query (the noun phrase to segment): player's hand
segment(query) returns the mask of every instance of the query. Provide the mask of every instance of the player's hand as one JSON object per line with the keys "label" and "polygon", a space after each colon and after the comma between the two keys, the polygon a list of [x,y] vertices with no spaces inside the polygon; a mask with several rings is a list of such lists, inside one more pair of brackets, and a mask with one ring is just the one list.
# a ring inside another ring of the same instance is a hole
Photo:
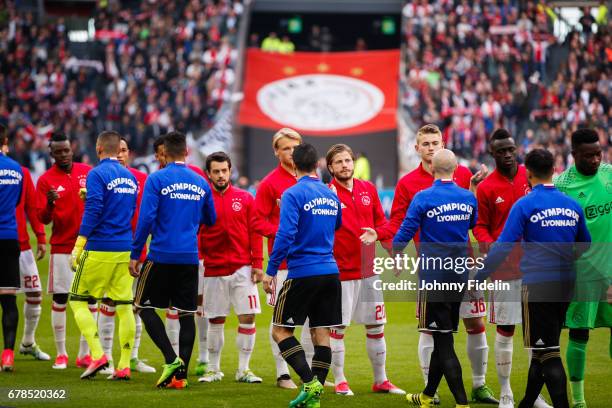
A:
{"label": "player's hand", "polygon": [[52,207],[55,205],[55,201],[59,198],[59,195],[55,189],[50,189],[47,193],[46,195],[47,199],[47,205],[51,207]]}
{"label": "player's hand", "polygon": [[360,237],[361,242],[366,245],[370,245],[376,242],[378,237],[376,232],[373,228],[367,227],[363,227],[362,230],[364,231]]}
{"label": "player's hand", "polygon": [[251,274],[252,282],[256,284],[263,281],[263,270],[259,268],[252,268]]}
{"label": "player's hand", "polygon": [[471,177],[470,182],[470,191],[475,192],[478,185],[488,175],[489,171],[486,165],[482,164],[481,163],[480,169]]}
{"label": "player's hand", "polygon": [[44,258],[44,257],[46,253],[46,244],[42,243],[41,243],[37,245],[36,260],[39,261]]}
{"label": "player's hand", "polygon": [[85,245],[88,239],[83,236],[78,236],[71,254],[71,267],[73,271],[76,271]]}
{"label": "player's hand", "polygon": [[139,261],[140,260],[130,260],[129,267],[129,269],[130,275],[136,278],[139,277],[140,273],[140,269],[141,265]]}
{"label": "player's hand", "polygon": [[263,289],[266,293],[272,294],[272,283],[273,277],[269,275],[265,274],[263,277],[262,283]]}
{"label": "player's hand", "polygon": [[276,204],[279,209],[280,207],[281,201],[280,199],[276,199]]}

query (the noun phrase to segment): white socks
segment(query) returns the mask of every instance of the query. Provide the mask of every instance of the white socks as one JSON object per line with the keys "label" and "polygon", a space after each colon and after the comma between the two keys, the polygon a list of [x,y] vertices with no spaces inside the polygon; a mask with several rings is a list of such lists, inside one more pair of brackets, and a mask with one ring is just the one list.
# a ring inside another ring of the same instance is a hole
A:
{"label": "white socks", "polygon": [[98,331],[99,337],[104,353],[109,360],[112,360],[113,341],[115,329],[115,307],[102,303],[100,305],[100,314],[98,322]]}
{"label": "white socks", "polygon": [[427,385],[428,379],[430,361],[434,346],[433,336],[424,332],[420,332],[418,344],[418,353],[419,361],[425,385]]}
{"label": "white socks", "polygon": [[378,327],[366,329],[366,345],[367,351],[373,370],[375,383],[379,384],[387,380],[385,367],[386,357],[386,343],[384,337],[384,326],[378,326]]}
{"label": "white socks", "polygon": [[279,348],[277,344],[274,340],[272,336],[273,323],[271,321],[269,328],[269,338],[273,356],[275,363],[276,368],[277,378],[283,375],[289,375],[289,371],[288,366],[286,362],[282,356]]}
{"label": "white socks", "polygon": [[195,318],[198,331],[199,347],[199,359],[198,357],[199,362],[207,363],[209,359],[207,342],[208,330],[209,323],[207,318],[200,314],[196,314]]}
{"label": "white socks", "polygon": [[510,384],[510,377],[512,365],[513,345],[513,336],[504,336],[498,332],[496,333],[495,348],[495,356],[498,379],[501,387],[500,395],[512,395],[512,392]]}
{"label": "white socks", "polygon": [[224,343],[224,323],[218,324],[213,323],[209,322],[208,332],[208,336],[209,368],[210,371],[220,371],[220,363],[221,351],[223,347]]}
{"label": "white socks", "polygon": [[346,381],[344,373],[345,348],[344,339],[345,329],[333,328],[330,332],[330,344],[332,355],[331,369],[334,377],[335,386]]}
{"label": "white socks", "polygon": [[178,312],[176,309],[167,309],[166,314],[166,319],[165,326],[167,335],[174,350],[176,355],[180,354],[179,353],[179,335],[180,325],[179,321]]}
{"label": "white socks", "polygon": [[239,372],[241,373],[249,368],[249,362],[254,348],[256,335],[256,330],[254,322],[253,324],[239,324],[238,331],[236,339],[236,345],[238,349],[239,353]]}
{"label": "white socks", "polygon": [[57,355],[67,355],[66,346],[66,304],[59,304],[54,301],[52,304],[51,322],[52,324],[57,353]]}
{"label": "white socks", "polygon": [[466,347],[468,356],[471,363],[473,388],[478,388],[485,384],[488,356],[488,348],[486,334],[483,327],[481,330],[476,330],[471,333],[468,331]]}
{"label": "white socks", "polygon": [[135,326],[135,333],[133,346],[132,348],[131,359],[138,359],[139,349],[140,344],[141,340],[142,330],[143,327],[141,318],[140,318],[139,314],[135,313],[134,312]]}
{"label": "white socks", "polygon": [[312,368],[312,362],[314,355],[314,345],[312,341],[309,324],[309,320],[307,318],[302,328],[300,342],[304,350],[308,364]]}
{"label": "white socks", "polygon": [[42,296],[32,297],[26,296],[24,304],[24,331],[21,344],[28,346],[35,343],[35,333],[41,314],[41,309]]}
{"label": "white socks", "polygon": [[[78,357],[78,358],[82,358],[87,355],[90,354],[90,350],[87,341],[83,335],[81,335],[80,338]],[[91,313],[92,313],[94,321],[98,322],[97,321],[98,313],[98,309],[96,304],[89,304],[88,306]]]}

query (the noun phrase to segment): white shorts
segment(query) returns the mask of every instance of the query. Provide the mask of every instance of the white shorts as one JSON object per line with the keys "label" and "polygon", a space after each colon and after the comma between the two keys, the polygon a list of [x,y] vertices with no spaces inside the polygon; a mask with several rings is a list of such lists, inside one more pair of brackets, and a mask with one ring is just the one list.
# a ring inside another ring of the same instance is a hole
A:
{"label": "white shorts", "polygon": [[521,306],[522,284],[522,279],[516,279],[503,282],[510,284],[510,290],[495,290],[490,292],[489,301],[489,322],[498,325],[516,325],[522,323],[522,310]]}
{"label": "white shorts", "polygon": [[460,307],[460,318],[464,319],[469,318],[477,318],[486,316],[486,304],[484,294],[484,292],[480,290],[465,290],[463,300]]}
{"label": "white shorts", "polygon": [[382,291],[374,289],[374,282],[381,279],[377,274],[368,278],[346,281],[341,281],[342,291],[342,325],[349,326],[351,322],[356,324],[373,325],[380,325],[386,323],[386,314]]}
{"label": "white shorts", "polygon": [[284,282],[287,278],[288,274],[288,270],[278,270],[276,276],[273,277],[271,285],[272,290],[272,294],[266,293],[266,301],[268,305],[274,307],[276,303],[276,299],[278,298],[279,294]]}
{"label": "white shorts", "polygon": [[42,284],[40,280],[39,273],[32,249],[24,251],[21,251],[19,260],[20,276],[20,288],[19,292],[31,293],[32,292],[42,292]]}
{"label": "white shorts", "polygon": [[229,315],[231,305],[237,315],[254,314],[261,313],[257,284],[253,283],[251,279],[251,266],[244,266],[236,270],[232,275],[217,277],[204,277],[204,315],[208,318],[212,318]]}
{"label": "white shorts", "polygon": [[49,268],[48,293],[55,294],[68,294],[70,291],[74,273],[71,268],[71,264],[70,260],[71,256],[70,254],[51,254],[49,261]]}

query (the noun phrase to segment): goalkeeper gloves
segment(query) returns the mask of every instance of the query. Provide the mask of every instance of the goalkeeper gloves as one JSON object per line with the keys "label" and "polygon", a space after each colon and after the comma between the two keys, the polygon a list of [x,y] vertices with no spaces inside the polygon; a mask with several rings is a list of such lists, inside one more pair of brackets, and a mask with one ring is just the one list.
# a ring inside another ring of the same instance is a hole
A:
{"label": "goalkeeper gloves", "polygon": [[76,271],[85,245],[87,241],[87,238],[83,236],[78,236],[71,254],[71,266],[73,271]]}

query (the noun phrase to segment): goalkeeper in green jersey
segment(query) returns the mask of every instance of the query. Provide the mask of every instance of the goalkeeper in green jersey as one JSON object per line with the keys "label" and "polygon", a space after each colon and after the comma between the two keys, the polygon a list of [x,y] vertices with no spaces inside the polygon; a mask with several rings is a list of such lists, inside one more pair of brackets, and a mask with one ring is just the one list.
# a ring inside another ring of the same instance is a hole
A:
{"label": "goalkeeper in green jersey", "polygon": [[584,396],[584,375],[586,363],[586,349],[590,329],[601,327],[611,328],[610,356],[612,359],[612,304],[607,302],[606,293],[612,288],[612,260],[608,251],[612,242],[612,165],[602,162],[602,150],[597,132],[591,129],[580,129],[571,134],[572,152],[575,164],[559,175],[555,182],[558,189],[575,199],[583,209],[587,220],[587,226],[592,238],[593,245],[577,262],[576,268],[577,272],[574,301],[570,305],[566,315],[566,325],[569,329],[569,343],[566,356],[572,391],[573,408],[587,408]]}

